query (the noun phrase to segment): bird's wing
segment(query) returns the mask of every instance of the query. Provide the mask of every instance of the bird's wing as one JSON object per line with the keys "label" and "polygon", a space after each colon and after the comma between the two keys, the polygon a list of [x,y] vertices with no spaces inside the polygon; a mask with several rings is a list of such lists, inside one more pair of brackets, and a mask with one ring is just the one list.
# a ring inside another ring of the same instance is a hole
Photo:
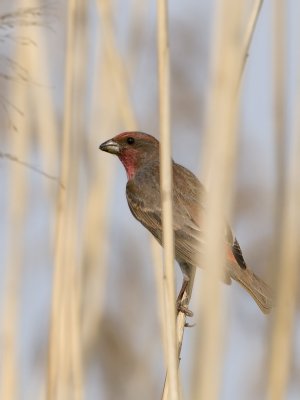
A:
{"label": "bird's wing", "polygon": [[173,200],[174,206],[173,218],[176,223],[176,229],[174,226],[174,230],[176,249],[176,258],[183,261],[191,264],[197,266],[203,244],[204,237],[201,220],[203,219],[203,214],[204,210],[203,199],[205,195],[205,189],[195,175],[181,165],[175,164],[173,170],[173,190],[174,196]]}

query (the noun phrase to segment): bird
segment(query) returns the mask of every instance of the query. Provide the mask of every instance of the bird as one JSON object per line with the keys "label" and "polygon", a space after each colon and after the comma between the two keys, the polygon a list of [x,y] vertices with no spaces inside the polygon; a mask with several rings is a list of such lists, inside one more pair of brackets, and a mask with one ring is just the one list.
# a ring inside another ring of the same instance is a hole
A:
{"label": "bird", "polygon": [[[117,156],[125,168],[127,176],[126,195],[129,208],[134,217],[153,235],[162,246],[162,211],[160,189],[160,143],[154,136],[138,131],[131,132],[123,132],[106,141],[100,145],[99,149]],[[177,310],[183,312],[188,316],[193,316],[192,312],[180,302],[190,280],[193,269],[198,266],[205,238],[201,221],[205,212],[204,199],[206,191],[203,185],[193,173],[182,165],[175,163],[172,159],[172,189],[173,211],[174,249],[175,258],[181,269],[183,276],[183,283],[177,299]],[[269,286],[250,269],[246,263],[240,245],[227,223],[224,235],[224,242],[226,257],[223,278],[224,283],[229,284],[235,279],[252,297],[263,313],[268,314],[273,307],[272,292]]]}

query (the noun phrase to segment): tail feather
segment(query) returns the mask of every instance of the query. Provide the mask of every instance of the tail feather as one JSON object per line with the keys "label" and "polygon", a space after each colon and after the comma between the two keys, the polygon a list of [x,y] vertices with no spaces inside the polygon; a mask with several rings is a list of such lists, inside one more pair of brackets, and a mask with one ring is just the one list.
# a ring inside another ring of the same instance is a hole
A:
{"label": "tail feather", "polygon": [[241,269],[234,268],[234,272],[237,272],[231,275],[233,279],[237,281],[241,286],[243,286],[252,297],[255,301],[263,313],[268,314],[273,307],[273,298],[271,288],[261,279],[257,276],[247,267],[247,269]]}

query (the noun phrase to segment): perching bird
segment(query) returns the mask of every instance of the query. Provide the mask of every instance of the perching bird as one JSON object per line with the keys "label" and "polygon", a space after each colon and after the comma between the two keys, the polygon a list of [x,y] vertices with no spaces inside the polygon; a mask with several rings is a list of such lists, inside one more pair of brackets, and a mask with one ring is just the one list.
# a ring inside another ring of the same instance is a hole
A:
{"label": "perching bird", "polygon": [[[160,176],[159,143],[153,136],[139,132],[124,132],[101,144],[99,148],[104,151],[117,155],[124,166],[127,174],[128,180],[126,187],[126,194],[129,207],[134,217],[146,227],[158,241],[162,245],[162,215],[160,191]],[[203,233],[201,226],[201,216],[205,211],[201,199],[205,193],[204,187],[192,172],[173,161],[172,167],[173,171],[173,223],[175,247],[175,257],[181,268],[183,275],[183,284],[180,294],[182,295],[190,276],[192,268],[197,266],[203,239]],[[233,235],[229,226],[223,240],[226,250],[227,260],[225,268],[224,282],[230,284],[233,278],[246,289],[264,313],[270,312],[272,305],[272,298],[270,288],[248,268],[237,240]],[[185,311],[184,307],[178,308]]]}

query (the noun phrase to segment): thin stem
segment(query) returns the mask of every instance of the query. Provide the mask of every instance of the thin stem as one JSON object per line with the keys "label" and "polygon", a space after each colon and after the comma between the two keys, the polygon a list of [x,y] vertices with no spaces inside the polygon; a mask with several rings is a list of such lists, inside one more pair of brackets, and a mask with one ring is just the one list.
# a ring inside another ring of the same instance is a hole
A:
{"label": "thin stem", "polygon": [[164,273],[163,282],[165,306],[166,333],[167,351],[167,363],[169,387],[169,399],[174,400],[179,399],[178,362],[176,343],[175,308],[175,288],[174,255],[173,223],[172,206],[172,165],[171,154],[170,131],[170,80],[169,57],[168,30],[168,12],[166,0],[157,0],[157,7],[158,33],[158,54],[159,86],[160,136],[161,140],[160,157],[161,172],[160,175],[161,183],[162,221],[163,228],[164,262]]}

